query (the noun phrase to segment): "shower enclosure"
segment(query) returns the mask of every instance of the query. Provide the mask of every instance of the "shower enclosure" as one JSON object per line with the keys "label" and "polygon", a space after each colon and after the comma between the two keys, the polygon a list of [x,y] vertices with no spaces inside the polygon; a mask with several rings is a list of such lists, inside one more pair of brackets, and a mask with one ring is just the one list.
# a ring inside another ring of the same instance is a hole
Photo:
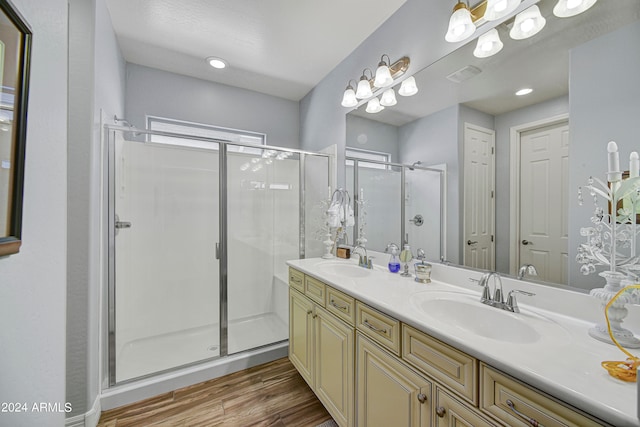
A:
{"label": "shower enclosure", "polygon": [[305,228],[305,215],[318,215],[314,211],[329,184],[329,156],[282,148],[217,140],[205,137],[136,130],[120,127],[107,127],[108,165],[108,231],[109,253],[108,332],[109,385],[116,385],[144,377],[278,343],[288,339],[287,259],[303,258],[306,252],[321,254],[320,245],[308,237],[313,233]]}
{"label": "shower enclosure", "polygon": [[384,251],[389,243],[401,244],[410,244],[414,254],[417,248],[423,248],[428,259],[437,260],[446,254],[446,169],[443,164],[434,167],[400,164],[346,157],[346,186],[356,197],[356,222],[351,240],[353,243],[363,231],[366,239],[366,247],[378,251]]}

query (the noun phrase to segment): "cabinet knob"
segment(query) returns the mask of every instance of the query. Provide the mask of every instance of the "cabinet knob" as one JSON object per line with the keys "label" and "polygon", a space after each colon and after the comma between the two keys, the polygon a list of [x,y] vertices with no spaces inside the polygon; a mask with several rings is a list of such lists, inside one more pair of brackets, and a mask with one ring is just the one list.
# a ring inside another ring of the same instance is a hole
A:
{"label": "cabinet knob", "polygon": [[420,403],[424,404],[427,400],[427,396],[425,394],[421,393],[420,392],[417,396],[417,400],[418,399]]}
{"label": "cabinet knob", "polygon": [[446,409],[444,407],[440,406],[439,405],[436,409],[436,413],[439,418],[443,418],[444,417],[446,413]]}
{"label": "cabinet knob", "polygon": [[308,310],[307,312],[307,316],[308,315],[312,314],[312,310]]}
{"label": "cabinet knob", "polygon": [[314,319],[318,317],[318,316],[319,315],[315,314],[311,317]]}

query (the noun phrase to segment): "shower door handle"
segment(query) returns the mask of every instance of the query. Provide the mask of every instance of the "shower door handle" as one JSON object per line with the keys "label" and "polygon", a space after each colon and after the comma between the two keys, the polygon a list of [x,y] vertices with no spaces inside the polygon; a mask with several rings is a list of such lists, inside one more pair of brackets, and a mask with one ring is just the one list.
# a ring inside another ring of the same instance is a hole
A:
{"label": "shower door handle", "polygon": [[132,225],[131,222],[122,221],[121,222],[118,214],[115,214],[115,220],[114,225],[115,231],[115,235],[118,235],[120,229],[124,229],[131,228]]}
{"label": "shower door handle", "polygon": [[215,257],[218,261],[220,258],[220,246],[219,242],[216,242],[215,247]]}

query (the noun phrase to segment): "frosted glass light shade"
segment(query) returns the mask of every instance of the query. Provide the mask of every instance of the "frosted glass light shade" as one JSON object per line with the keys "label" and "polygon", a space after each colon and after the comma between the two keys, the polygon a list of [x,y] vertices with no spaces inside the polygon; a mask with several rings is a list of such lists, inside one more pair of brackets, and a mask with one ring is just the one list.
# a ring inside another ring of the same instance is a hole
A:
{"label": "frosted glass light shade", "polygon": [[494,55],[500,51],[503,47],[503,43],[500,39],[498,31],[494,28],[486,33],[479,37],[476,47],[473,53],[475,57],[481,58],[485,58]]}
{"label": "frosted glass light shade", "polygon": [[518,7],[522,0],[487,0],[487,4],[485,13],[484,18],[488,21],[493,21],[501,18],[508,15],[512,12]]}
{"label": "frosted glass light shade", "polygon": [[377,69],[375,76],[375,79],[373,84],[375,87],[382,88],[390,86],[394,83],[388,66],[384,63],[381,63]]}
{"label": "frosted glass light shade", "polygon": [[400,89],[398,90],[398,94],[402,96],[410,96],[415,95],[418,91],[417,85],[416,84],[415,79],[412,75],[403,81],[402,81]]}
{"label": "frosted glass light shade", "polygon": [[348,86],[344,93],[341,105],[344,107],[352,107],[356,106],[358,102],[356,96],[354,89],[350,86]]}
{"label": "frosted glass light shade", "polygon": [[553,10],[554,15],[562,18],[567,17],[571,17],[579,14],[585,11],[591,7],[595,4],[597,0],[559,0]]}
{"label": "frosted glass light shade", "polygon": [[367,78],[363,76],[358,83],[357,87],[356,94],[355,94],[358,99],[365,99],[370,97],[373,96],[372,89],[371,91],[371,86]]}
{"label": "frosted glass light shade", "polygon": [[476,27],[472,21],[471,14],[466,4],[460,2],[454,7],[454,11],[449,22],[448,30],[445,36],[445,40],[449,42],[460,42],[470,37],[475,31]]}
{"label": "frosted glass light shade", "polygon": [[531,37],[541,31],[546,23],[546,19],[541,14],[537,5],[534,5],[516,15],[515,22],[510,32],[510,36],[512,39],[519,40]]}
{"label": "frosted glass light shade", "polygon": [[377,113],[383,110],[384,108],[380,103],[377,97],[375,97],[368,101],[366,109],[366,112],[371,113]]}
{"label": "frosted glass light shade", "polygon": [[383,92],[383,93],[380,100],[380,104],[383,106],[387,107],[392,106],[397,104],[397,100],[395,94],[394,88],[390,88]]}

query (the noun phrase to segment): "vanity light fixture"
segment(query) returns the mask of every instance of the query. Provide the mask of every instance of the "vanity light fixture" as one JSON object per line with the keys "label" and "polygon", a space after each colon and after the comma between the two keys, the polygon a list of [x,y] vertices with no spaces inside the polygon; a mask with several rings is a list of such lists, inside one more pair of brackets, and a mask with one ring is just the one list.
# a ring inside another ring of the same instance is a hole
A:
{"label": "vanity light fixture", "polygon": [[383,54],[377,68],[374,81],[373,86],[379,88],[383,88],[391,86],[393,83],[393,79],[389,67],[384,60],[385,55],[390,63],[389,55]]}
{"label": "vanity light fixture", "polygon": [[483,16],[485,20],[490,21],[497,20],[509,14],[515,10],[520,4],[522,0],[487,0],[486,6],[486,10]]}
{"label": "vanity light fixture", "polygon": [[366,112],[371,113],[377,113],[383,110],[384,110],[385,107],[380,104],[380,102],[376,96],[368,101],[366,109]]}
{"label": "vanity light fixture", "polygon": [[517,96],[522,96],[527,95],[533,92],[533,89],[529,88],[524,88],[519,90],[514,94]]}
{"label": "vanity light fixture", "polygon": [[410,96],[415,95],[418,91],[418,90],[414,76],[411,76],[406,79],[402,81],[400,89],[398,90],[398,94],[402,96]]}
{"label": "vanity light fixture", "polygon": [[500,39],[499,34],[496,28],[493,28],[478,38],[477,44],[475,49],[473,55],[478,58],[484,58],[489,57],[496,54],[501,51],[503,47],[503,43]]}
{"label": "vanity light fixture", "polygon": [[370,80],[365,74],[368,69],[371,74],[371,79],[373,78],[373,74],[370,69],[367,68],[363,70],[363,73],[359,81],[357,86],[357,90],[355,96],[359,99],[365,99],[373,96]]}
{"label": "vanity light fixture", "polygon": [[561,18],[570,17],[577,15],[585,11],[591,7],[595,4],[597,0],[559,0],[553,10],[554,15]]}
{"label": "vanity light fixture", "polygon": [[350,83],[354,80],[350,80],[346,88],[344,93],[343,98],[341,105],[345,107],[354,107],[357,105],[358,101],[353,87]]}
{"label": "vanity light fixture", "polygon": [[227,64],[224,60],[218,57],[212,57],[214,56],[206,58],[206,62],[212,67],[218,69],[222,69],[226,68]]}
{"label": "vanity light fixture", "polygon": [[380,99],[380,105],[384,106],[385,107],[389,107],[397,104],[397,100],[395,94],[395,92],[393,88],[388,88],[390,89],[385,90],[382,95]]}
{"label": "vanity light fixture", "polygon": [[525,39],[533,36],[542,30],[546,23],[546,19],[541,14],[537,5],[533,5],[516,15],[514,24],[510,32],[510,36],[512,39],[519,40]]}
{"label": "vanity light fixture", "polygon": [[445,40],[453,43],[462,41],[467,39],[475,32],[476,28],[473,22],[471,12],[468,5],[462,1],[459,0],[457,4],[454,7],[452,15],[451,15],[447,32],[445,36]]}
{"label": "vanity light fixture", "polygon": [[[382,54],[375,76],[370,68],[365,68],[356,86],[354,80],[349,80],[348,84],[343,94],[341,105],[348,108],[356,107],[360,102],[379,95],[382,89],[391,87],[399,77],[403,76],[410,64],[410,58],[405,56],[387,66],[387,64],[391,62],[388,54]],[[371,112],[379,112],[386,106],[391,106],[396,104],[395,91],[387,89],[382,95],[381,99],[376,99],[370,107],[368,106],[366,111]]]}

